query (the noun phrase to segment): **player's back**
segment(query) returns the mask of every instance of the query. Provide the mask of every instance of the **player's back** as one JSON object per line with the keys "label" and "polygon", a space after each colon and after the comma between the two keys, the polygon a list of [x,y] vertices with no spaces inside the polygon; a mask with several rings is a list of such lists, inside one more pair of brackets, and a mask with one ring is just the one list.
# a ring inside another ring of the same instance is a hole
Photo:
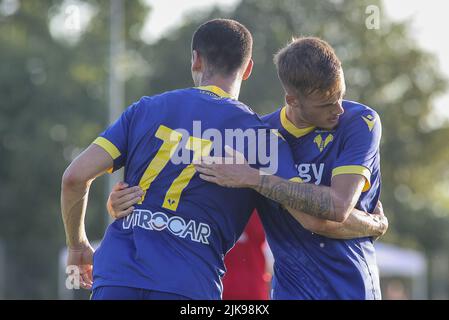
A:
{"label": "player's back", "polygon": [[256,114],[243,104],[227,97],[216,87],[178,90],[152,97],[145,97],[128,109],[117,122],[108,129],[96,143],[107,149],[113,148],[114,170],[125,166],[125,181],[130,185],[139,185],[145,192],[142,203],[137,206],[133,214],[112,224],[108,229],[100,249],[95,253],[94,268],[94,287],[113,285],[135,287],[150,290],[176,293],[194,299],[219,299],[221,292],[221,278],[224,273],[223,255],[230,250],[242,232],[255,206],[257,194],[249,189],[228,189],[200,180],[191,161],[207,155],[222,155],[224,144],[233,144],[225,139],[230,131],[237,129],[267,130]]}

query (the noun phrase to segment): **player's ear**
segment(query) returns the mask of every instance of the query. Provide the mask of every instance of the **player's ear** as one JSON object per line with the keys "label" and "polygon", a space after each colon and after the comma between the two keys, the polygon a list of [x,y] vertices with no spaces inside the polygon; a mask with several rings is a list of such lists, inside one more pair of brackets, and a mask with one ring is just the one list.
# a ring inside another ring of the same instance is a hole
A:
{"label": "player's ear", "polygon": [[196,50],[193,50],[192,55],[192,71],[197,72],[201,72],[203,67],[203,60],[202,58]]}
{"label": "player's ear", "polygon": [[285,99],[287,104],[292,107],[297,107],[298,105],[298,98],[294,95],[287,93],[286,94]]}
{"label": "player's ear", "polygon": [[251,76],[254,65],[254,61],[251,58],[244,72],[242,80],[245,81]]}

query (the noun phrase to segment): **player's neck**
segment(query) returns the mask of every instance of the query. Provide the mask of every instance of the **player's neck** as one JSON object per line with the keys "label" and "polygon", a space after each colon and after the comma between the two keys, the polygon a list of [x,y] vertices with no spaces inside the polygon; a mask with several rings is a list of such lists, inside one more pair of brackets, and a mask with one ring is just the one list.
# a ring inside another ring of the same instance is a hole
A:
{"label": "player's neck", "polygon": [[293,116],[293,111],[291,106],[287,105],[286,110],[286,116],[289,121],[297,128],[300,129],[304,129],[314,127],[314,125],[305,121],[301,119]]}
{"label": "player's neck", "polygon": [[211,78],[205,79],[200,82],[200,86],[216,86],[218,87],[230,95],[234,99],[238,100],[240,92],[241,82],[234,78],[212,77]]}

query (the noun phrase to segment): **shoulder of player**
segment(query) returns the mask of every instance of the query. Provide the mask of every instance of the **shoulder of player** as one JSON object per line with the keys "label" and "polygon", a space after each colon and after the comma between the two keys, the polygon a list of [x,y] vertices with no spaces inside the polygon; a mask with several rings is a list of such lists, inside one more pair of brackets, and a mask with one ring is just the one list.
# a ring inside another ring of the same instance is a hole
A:
{"label": "shoulder of player", "polygon": [[231,118],[235,120],[235,124],[239,124],[243,129],[243,127],[250,128],[263,128],[267,127],[267,126],[258,114],[252,110],[252,108],[240,101],[236,100],[230,100],[222,105],[224,109],[229,116]]}
{"label": "shoulder of player", "polygon": [[279,122],[280,118],[280,113],[282,109],[283,108],[280,108],[275,111],[271,113],[267,114],[263,116],[261,116],[262,121],[263,121],[268,124],[272,124],[274,122]]}
{"label": "shoulder of player", "polygon": [[136,108],[134,109],[146,108],[154,106],[160,105],[168,100],[175,99],[180,99],[184,97],[189,94],[189,89],[178,89],[176,90],[168,91],[150,96],[145,96],[141,97],[138,101],[134,103],[131,107]]}
{"label": "shoulder of player", "polygon": [[381,120],[379,114],[372,108],[358,102],[345,100],[343,102],[343,108],[346,110],[341,120],[341,125],[346,126],[355,122],[368,125],[369,128],[372,128],[373,125],[380,124]]}
{"label": "shoulder of player", "polygon": [[232,110],[235,112],[242,113],[246,114],[250,116],[254,116],[259,119],[259,117],[256,112],[253,111],[252,108],[240,101],[236,100],[232,100],[229,102],[235,106],[236,107]]}

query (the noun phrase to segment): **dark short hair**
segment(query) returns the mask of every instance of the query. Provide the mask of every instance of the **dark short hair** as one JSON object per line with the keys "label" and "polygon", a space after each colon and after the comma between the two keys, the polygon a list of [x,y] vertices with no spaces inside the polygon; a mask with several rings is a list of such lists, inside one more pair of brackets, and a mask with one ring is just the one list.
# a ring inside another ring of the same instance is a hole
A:
{"label": "dark short hair", "polygon": [[250,60],[252,53],[253,41],[252,36],[248,29],[240,23],[236,21],[227,19],[216,19],[207,22],[200,26],[193,36],[192,49],[196,51],[206,60],[208,67],[213,68],[210,71],[219,73],[225,75],[231,74],[239,69]]}
{"label": "dark short hair", "polygon": [[320,92],[328,94],[332,94],[336,92],[341,74],[342,65],[335,53],[334,49],[325,41],[314,37],[302,37],[300,38],[295,38],[284,48],[279,51],[275,56],[274,61],[277,67],[279,77],[284,86],[294,90],[298,93],[306,95],[316,92]]}

